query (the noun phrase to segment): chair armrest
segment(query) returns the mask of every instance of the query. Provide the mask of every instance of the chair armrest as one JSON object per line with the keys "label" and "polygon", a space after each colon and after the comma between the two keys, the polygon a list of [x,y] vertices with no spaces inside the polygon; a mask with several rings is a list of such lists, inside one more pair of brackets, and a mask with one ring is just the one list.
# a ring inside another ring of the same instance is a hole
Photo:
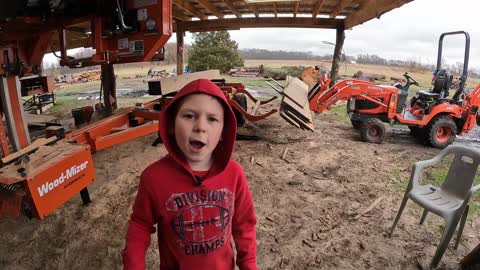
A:
{"label": "chair armrest", "polygon": [[476,192],[476,191],[480,189],[480,184],[479,184],[475,186],[470,189],[470,191],[472,194]]}
{"label": "chair armrest", "polygon": [[465,201],[467,204],[473,194],[478,190],[480,189],[480,184],[479,184],[475,186],[470,189],[466,196]]}
{"label": "chair armrest", "polygon": [[419,179],[422,173],[426,167],[432,166],[438,164],[446,154],[443,150],[436,156],[431,159],[415,162],[412,168],[412,173],[410,178],[409,187],[406,189],[410,189],[419,185]]}

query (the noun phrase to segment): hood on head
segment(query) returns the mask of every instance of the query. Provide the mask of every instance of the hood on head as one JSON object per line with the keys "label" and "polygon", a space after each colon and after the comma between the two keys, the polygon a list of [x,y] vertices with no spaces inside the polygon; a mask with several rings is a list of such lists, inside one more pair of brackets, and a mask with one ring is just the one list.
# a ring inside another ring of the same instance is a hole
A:
{"label": "hood on head", "polygon": [[174,132],[174,123],[176,114],[178,109],[176,105],[185,97],[191,94],[207,94],[216,97],[222,103],[224,110],[224,124],[222,137],[213,153],[214,162],[208,176],[217,174],[225,169],[231,158],[236,136],[236,120],[233,112],[224,94],[217,85],[207,79],[197,79],[187,84],[178,92],[170,103],[163,108],[160,114],[159,125],[159,130],[160,136],[170,156],[179,164],[190,172],[192,171],[181,151],[176,143]]}

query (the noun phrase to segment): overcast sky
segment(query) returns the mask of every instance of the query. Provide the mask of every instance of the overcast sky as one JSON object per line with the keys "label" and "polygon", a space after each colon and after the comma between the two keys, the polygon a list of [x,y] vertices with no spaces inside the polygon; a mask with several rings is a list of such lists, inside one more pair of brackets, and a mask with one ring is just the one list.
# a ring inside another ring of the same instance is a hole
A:
{"label": "overcast sky", "polygon": [[[384,14],[380,19],[374,19],[345,32],[346,37],[344,45],[344,50],[347,55],[370,54],[375,54],[388,59],[414,60],[418,62],[436,64],[438,40],[441,33],[461,30],[469,32],[471,39],[469,68],[474,68],[480,70],[480,30],[478,20],[478,9],[480,1],[476,0],[457,0],[453,1],[441,0],[416,0]],[[321,43],[325,41],[335,42],[335,30],[323,29],[273,28],[247,28],[230,32],[232,38],[238,42],[240,48],[257,48],[275,50],[300,51],[308,51],[320,55],[333,53],[333,46]],[[444,39],[443,48],[443,55],[448,65],[463,61],[464,36],[451,36]],[[186,43],[192,43],[191,35],[187,34]],[[174,34],[170,41],[175,42]]]}

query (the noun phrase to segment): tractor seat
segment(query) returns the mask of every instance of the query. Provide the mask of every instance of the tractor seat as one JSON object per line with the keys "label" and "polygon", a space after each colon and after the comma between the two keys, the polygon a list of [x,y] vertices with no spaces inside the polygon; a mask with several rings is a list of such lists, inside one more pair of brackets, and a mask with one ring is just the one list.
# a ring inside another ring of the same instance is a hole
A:
{"label": "tractor seat", "polygon": [[433,80],[433,88],[431,92],[436,93],[440,93],[444,91],[448,91],[450,88],[452,83],[453,77],[448,71],[444,69],[440,69],[440,70],[436,72],[435,77]]}
{"label": "tractor seat", "polygon": [[450,88],[452,83],[453,77],[448,71],[444,69],[439,69],[435,74],[435,76],[432,82],[433,86],[432,90],[429,92],[439,94],[439,98],[444,98],[448,97]]}
{"label": "tractor seat", "polygon": [[434,93],[430,91],[419,91],[418,94],[419,98],[423,100],[435,100],[439,98],[440,96],[440,94],[438,93]]}

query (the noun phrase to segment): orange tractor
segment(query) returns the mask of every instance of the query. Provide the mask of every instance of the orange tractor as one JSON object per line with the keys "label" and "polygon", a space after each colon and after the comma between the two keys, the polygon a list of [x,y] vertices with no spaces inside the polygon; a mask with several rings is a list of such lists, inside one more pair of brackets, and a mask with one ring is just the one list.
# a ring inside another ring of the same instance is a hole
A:
{"label": "orange tractor", "polygon": [[[326,76],[322,76],[316,86],[311,89],[308,96],[310,109],[318,113],[326,109],[331,109],[338,101],[347,100],[347,110],[353,127],[360,130],[361,137],[364,142],[381,143],[385,135],[385,128],[383,123],[408,125],[411,134],[427,145],[439,148],[444,148],[453,142],[456,136],[467,132],[474,127],[480,103],[480,84],[467,93],[465,85],[467,79],[470,38],[468,33],[463,31],[443,33],[440,37],[439,42],[437,65],[434,74],[432,90],[420,91],[406,104],[409,88],[412,84],[418,86],[418,82],[406,73],[404,74],[405,80],[404,84],[397,83],[393,86],[381,85],[375,85],[374,83],[360,80],[343,80],[328,89],[330,81]],[[465,49],[463,71],[459,79],[459,83],[454,95],[450,99],[449,92],[454,77],[446,70],[441,68],[442,50],[442,43],[446,35],[465,35]]]}

